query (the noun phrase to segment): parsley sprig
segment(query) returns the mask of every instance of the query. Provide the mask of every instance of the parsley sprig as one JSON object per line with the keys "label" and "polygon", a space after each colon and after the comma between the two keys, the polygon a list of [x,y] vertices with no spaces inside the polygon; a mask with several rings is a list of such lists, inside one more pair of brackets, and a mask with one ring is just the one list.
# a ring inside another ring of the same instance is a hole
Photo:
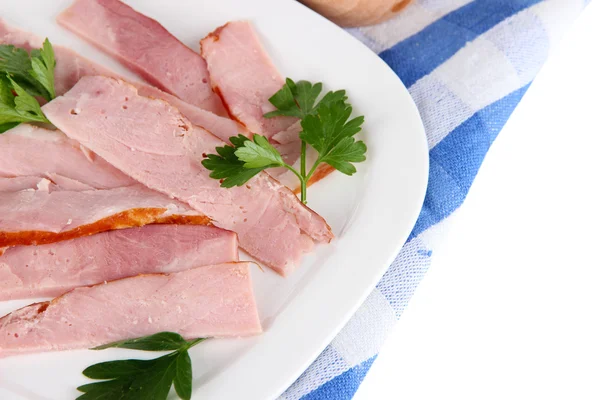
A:
{"label": "parsley sprig", "polygon": [[[325,163],[347,175],[355,174],[356,169],[353,163],[365,161],[367,148],[364,142],[355,140],[354,136],[359,132],[364,121],[362,116],[351,119],[352,107],[347,101],[345,90],[327,92],[318,102],[317,100],[322,91],[322,83],[313,84],[307,81],[295,82],[288,78],[284,86],[269,99],[277,109],[264,115],[267,118],[282,116],[293,116],[301,119],[300,146],[300,171],[284,162],[276,148],[263,136],[255,134],[252,140],[242,135],[230,138],[231,145],[216,148],[217,154],[211,154],[201,163],[211,171],[210,177],[222,180],[221,187],[241,186],[258,173],[268,168],[283,167],[293,172],[301,182],[301,201],[306,204],[306,190],[308,182],[320,164]],[[318,152],[318,157],[307,174],[306,157],[307,144]]]}
{"label": "parsley sprig", "polygon": [[56,97],[54,81],[54,71],[56,64],[55,56],[51,43],[46,38],[41,49],[33,49],[30,54],[24,49],[9,45],[0,45],[0,134],[23,122],[36,122],[49,123],[35,97],[41,97],[48,101]]}
{"label": "parsley sprig", "polygon": [[86,377],[103,381],[83,385],[76,389],[83,393],[77,400],[90,400],[119,399],[123,400],[146,399],[160,400],[166,399],[172,385],[180,398],[184,400],[190,400],[192,392],[192,365],[188,350],[205,339],[201,338],[187,341],[178,334],[171,332],[162,332],[153,335],[140,338],[116,342],[93,348],[93,350],[100,350],[110,348],[121,348],[152,351],[174,351],[158,358],[147,360],[130,359],[104,362],[93,365],[85,369],[83,373]]}

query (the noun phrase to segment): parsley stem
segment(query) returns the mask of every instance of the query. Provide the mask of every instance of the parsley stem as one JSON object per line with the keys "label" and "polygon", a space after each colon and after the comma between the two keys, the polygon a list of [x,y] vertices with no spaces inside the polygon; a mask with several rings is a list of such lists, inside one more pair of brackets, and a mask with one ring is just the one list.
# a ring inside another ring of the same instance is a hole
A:
{"label": "parsley stem", "polygon": [[282,166],[293,172],[299,179],[302,183],[304,180],[304,179],[293,167],[289,165],[284,163]]}
{"label": "parsley stem", "polygon": [[301,169],[300,173],[303,179],[301,179],[301,199],[302,203],[307,204],[306,197],[306,181],[307,183],[306,174],[306,143],[303,139],[301,142],[300,171]]}
{"label": "parsley stem", "polygon": [[188,343],[184,346],[185,350],[187,350],[199,343],[207,339],[205,338],[198,338],[193,340],[186,342]]}
{"label": "parsley stem", "polygon": [[321,163],[321,159],[319,156],[315,162],[312,167],[305,179],[308,182],[317,168]]}
{"label": "parsley stem", "polygon": [[292,172],[297,176],[300,181],[301,185],[301,200],[305,205],[306,203],[306,179],[296,170],[291,166],[285,163],[282,166],[286,168]]}

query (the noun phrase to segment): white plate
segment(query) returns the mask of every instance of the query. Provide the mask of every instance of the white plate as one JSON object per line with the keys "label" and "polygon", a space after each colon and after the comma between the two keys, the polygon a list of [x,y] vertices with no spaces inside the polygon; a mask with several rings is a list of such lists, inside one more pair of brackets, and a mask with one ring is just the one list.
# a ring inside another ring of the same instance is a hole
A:
{"label": "white plate", "polygon": [[[408,92],[392,70],[371,51],[341,29],[295,1],[283,0],[185,0],[166,2],[155,0],[126,1],[143,13],[156,19],[191,48],[197,49],[199,39],[228,20],[248,19],[253,22],[267,49],[281,73],[292,78],[324,82],[326,89],[346,89],[357,113],[366,117],[363,137],[368,146],[368,161],[359,165],[359,172],[351,178],[335,173],[309,189],[309,205],[326,218],[337,237],[330,245],[319,247],[290,278],[284,279],[269,271],[253,270],[255,290],[265,333],[258,337],[246,339],[213,340],[192,349],[194,376],[194,399],[262,400],[274,398],[286,389],[313,361],[343,326],[374,287],[408,237],[422,205],[428,176],[428,153],[423,127],[417,110]],[[109,359],[153,357],[157,354],[122,350],[108,350],[97,352],[83,350],[14,357],[0,360],[0,399],[67,399],[77,397],[76,386],[87,382],[80,372],[88,365]],[[125,70],[111,59],[86,44],[56,24],[53,19],[71,1],[23,0],[0,0],[3,18],[9,23],[49,38],[53,43],[64,45],[125,75]],[[0,303],[1,315],[32,301]]]}

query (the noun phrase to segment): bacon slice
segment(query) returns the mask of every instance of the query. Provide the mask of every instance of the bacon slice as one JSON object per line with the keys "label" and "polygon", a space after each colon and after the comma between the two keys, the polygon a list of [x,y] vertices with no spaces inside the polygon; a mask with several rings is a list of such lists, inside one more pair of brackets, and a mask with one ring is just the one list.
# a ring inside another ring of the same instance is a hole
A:
{"label": "bacon slice", "polygon": [[39,352],[93,347],[110,342],[145,336],[162,331],[174,331],[189,339],[203,337],[233,337],[259,334],[262,330],[253,293],[249,269],[251,263],[230,263],[201,267],[174,273],[141,275],[73,290],[51,301],[33,304],[15,311],[0,319],[0,357]]}
{"label": "bacon slice", "polygon": [[75,288],[142,274],[177,272],[200,266],[238,261],[237,238],[235,233],[217,228],[206,226],[174,225],[149,225],[144,227],[112,231],[62,242],[38,246],[20,246],[7,249],[0,257],[0,300],[7,300],[38,297],[55,297]]}
{"label": "bacon slice", "polygon": [[209,177],[209,171],[199,164],[201,154],[212,153],[222,142],[202,129],[194,126],[168,103],[139,96],[135,88],[122,81],[103,77],[84,77],[71,91],[44,106],[43,110],[52,123],[68,135],[96,153],[120,170],[147,186],[187,203],[193,208],[211,219],[214,225],[238,233],[241,247],[258,259],[284,275],[293,269],[304,253],[311,250],[314,242],[329,242],[333,236],[329,227],[321,217],[301,204],[295,195],[265,173],[259,174],[244,186],[229,189],[221,188],[218,181]]}
{"label": "bacon slice", "polygon": [[[224,141],[228,141],[231,136],[236,136],[240,133],[249,136],[250,134],[244,126],[226,117],[222,117],[183,101],[179,98],[148,85],[138,82],[131,83],[138,88],[141,95],[165,100],[176,107],[194,124],[202,127],[220,138]],[[70,90],[83,76],[94,76],[99,75],[123,79],[116,73],[87,59],[67,48],[54,44],[53,45],[57,62],[55,70],[55,88],[58,96]],[[43,39],[31,33],[7,25],[0,18],[0,43],[9,44],[29,50],[42,47]]]}
{"label": "bacon slice", "polygon": [[283,131],[296,122],[296,118],[289,117],[263,118],[264,113],[275,110],[268,100],[273,94],[282,88],[284,81],[266,53],[249,21],[235,21],[218,28],[201,41],[201,53],[206,61],[214,91],[220,95],[230,115],[239,122],[246,126],[251,132],[260,134],[270,138],[279,132]]}
{"label": "bacon slice", "polygon": [[10,246],[52,243],[115,229],[119,229],[155,223],[177,223],[205,225],[209,223],[209,219],[180,202],[169,198],[161,193],[151,190],[140,184],[135,184],[127,187],[101,190],[74,191],[28,190],[0,193],[0,248]]}
{"label": "bacon slice", "polygon": [[183,44],[156,21],[139,13],[119,0],[77,0],[57,17],[57,22],[107,53],[138,74],[151,84],[196,106],[223,115],[224,110],[220,100],[211,89],[206,64],[201,56]]}

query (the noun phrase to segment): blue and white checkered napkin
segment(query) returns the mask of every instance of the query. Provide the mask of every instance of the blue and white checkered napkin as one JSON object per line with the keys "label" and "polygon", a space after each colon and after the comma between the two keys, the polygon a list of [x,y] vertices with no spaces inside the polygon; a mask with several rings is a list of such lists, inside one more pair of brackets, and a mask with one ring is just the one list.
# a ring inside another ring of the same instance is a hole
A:
{"label": "blue and white checkered napkin", "polygon": [[398,75],[408,88],[421,114],[427,135],[430,152],[429,185],[421,214],[407,242],[380,282],[351,320],[319,357],[282,396],[280,400],[338,400],[351,399],[375,358],[387,334],[401,314],[429,266],[433,248],[446,218],[461,205],[489,147],[524,94],[564,30],[590,0],[414,0],[397,18],[376,26],[349,30],[352,34],[380,55]]}

